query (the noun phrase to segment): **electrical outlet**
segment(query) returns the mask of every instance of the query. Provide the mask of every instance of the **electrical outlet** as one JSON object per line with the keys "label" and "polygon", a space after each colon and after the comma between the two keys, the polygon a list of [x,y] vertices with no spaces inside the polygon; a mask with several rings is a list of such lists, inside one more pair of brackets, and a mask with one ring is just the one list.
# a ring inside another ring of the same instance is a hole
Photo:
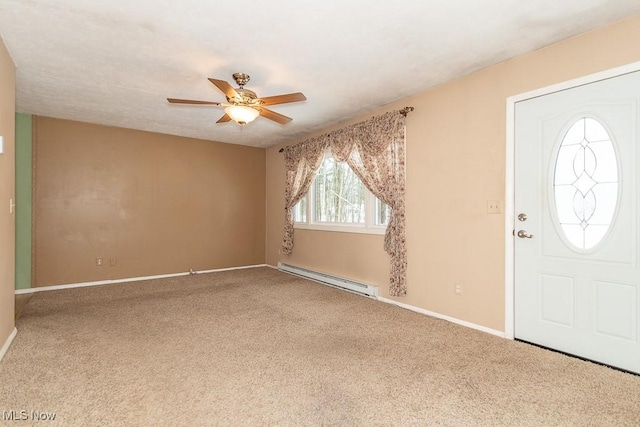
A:
{"label": "electrical outlet", "polygon": [[111,257],[110,260],[110,266],[116,266],[117,264],[117,258],[115,257]]}
{"label": "electrical outlet", "polygon": [[456,283],[455,286],[455,294],[458,295],[462,294],[462,285],[460,283]]}
{"label": "electrical outlet", "polygon": [[101,258],[96,258],[96,266],[102,266],[103,264],[103,259]]}
{"label": "electrical outlet", "polygon": [[500,202],[496,200],[488,200],[487,203],[487,213],[490,214],[500,214],[501,212]]}

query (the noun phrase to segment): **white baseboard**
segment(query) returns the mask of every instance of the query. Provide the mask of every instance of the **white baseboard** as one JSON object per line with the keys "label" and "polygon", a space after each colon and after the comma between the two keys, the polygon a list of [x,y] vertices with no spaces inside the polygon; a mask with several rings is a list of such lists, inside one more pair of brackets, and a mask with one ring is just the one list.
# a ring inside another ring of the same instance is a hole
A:
{"label": "white baseboard", "polygon": [[378,297],[379,301],[394,305],[432,317],[438,318],[446,321],[477,330],[504,338],[506,337],[504,332],[496,330],[462,320],[413,306],[390,299]]}
{"label": "white baseboard", "polygon": [[266,264],[259,264],[257,265],[253,265],[234,267],[225,268],[209,270],[205,270],[194,272],[197,274],[206,273],[210,273],[227,271],[238,270],[254,268],[266,267],[270,267]]}
{"label": "white baseboard", "polygon": [[17,329],[14,327],[13,331],[11,333],[0,350],[0,361],[3,361],[2,360],[9,348],[13,340],[17,334]]}
{"label": "white baseboard", "polygon": [[121,283],[158,279],[183,276],[187,276],[193,274],[199,274],[219,272],[245,269],[263,267],[269,267],[265,264],[260,264],[258,265],[254,265],[216,269],[190,272],[186,272],[169,274],[128,278],[76,283],[59,285],[47,286],[16,290],[14,294],[26,294],[47,291],[66,289],[84,287]]}
{"label": "white baseboard", "polygon": [[[191,272],[169,274],[129,278],[87,282],[40,287],[16,290],[14,294],[24,294],[55,290],[94,286],[110,284],[131,282],[190,275]],[[393,300],[378,296],[377,300],[422,314],[444,320],[487,333],[504,338],[506,337],[505,332],[496,330],[462,320]],[[254,268],[266,267],[278,270],[277,267],[266,264],[244,266],[198,271],[193,273],[198,274],[211,273]],[[0,351],[0,361],[11,344],[11,343],[17,332],[15,328]]]}

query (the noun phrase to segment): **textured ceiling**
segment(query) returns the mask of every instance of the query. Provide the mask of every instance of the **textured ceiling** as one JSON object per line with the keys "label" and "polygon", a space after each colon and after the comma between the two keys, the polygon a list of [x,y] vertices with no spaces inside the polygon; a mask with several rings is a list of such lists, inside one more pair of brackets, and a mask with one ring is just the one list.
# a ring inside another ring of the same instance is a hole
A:
{"label": "textured ceiling", "polygon": [[[327,0],[312,2],[293,0],[252,1],[172,0],[0,0],[0,33],[17,66],[17,110],[21,112],[239,144],[263,147],[295,139],[487,66],[640,12],[640,0],[378,0]],[[207,80],[208,76],[228,81],[235,87],[231,74],[240,71],[252,76],[246,87],[262,97],[300,91],[307,95],[308,101],[274,106],[273,110],[293,118],[292,122],[284,126],[263,118],[243,127],[233,123],[215,124],[224,111],[221,107],[169,105],[166,97],[225,101],[224,95]]]}

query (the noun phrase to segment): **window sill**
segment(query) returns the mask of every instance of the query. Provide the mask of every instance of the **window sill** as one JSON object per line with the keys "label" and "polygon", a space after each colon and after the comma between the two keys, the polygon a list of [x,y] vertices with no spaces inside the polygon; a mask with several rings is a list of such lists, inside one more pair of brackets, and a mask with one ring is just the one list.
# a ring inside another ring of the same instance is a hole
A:
{"label": "window sill", "polygon": [[294,229],[300,229],[335,232],[352,233],[365,234],[384,235],[386,231],[386,226],[377,226],[371,227],[334,224],[316,224],[294,223]]}

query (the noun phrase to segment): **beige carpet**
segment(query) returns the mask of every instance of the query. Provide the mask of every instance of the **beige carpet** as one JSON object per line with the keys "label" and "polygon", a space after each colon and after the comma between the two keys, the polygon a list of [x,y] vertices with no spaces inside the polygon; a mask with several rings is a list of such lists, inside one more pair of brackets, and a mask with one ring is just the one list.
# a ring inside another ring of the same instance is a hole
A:
{"label": "beige carpet", "polygon": [[640,377],[614,370],[521,343],[510,341],[307,281],[267,268],[252,269],[133,283],[39,293],[33,296],[17,322],[18,334],[0,366],[0,410],[20,416],[23,409],[31,418],[31,410],[56,413],[55,422],[0,421],[7,425],[124,426],[303,425],[311,425],[578,426],[640,426]]}

